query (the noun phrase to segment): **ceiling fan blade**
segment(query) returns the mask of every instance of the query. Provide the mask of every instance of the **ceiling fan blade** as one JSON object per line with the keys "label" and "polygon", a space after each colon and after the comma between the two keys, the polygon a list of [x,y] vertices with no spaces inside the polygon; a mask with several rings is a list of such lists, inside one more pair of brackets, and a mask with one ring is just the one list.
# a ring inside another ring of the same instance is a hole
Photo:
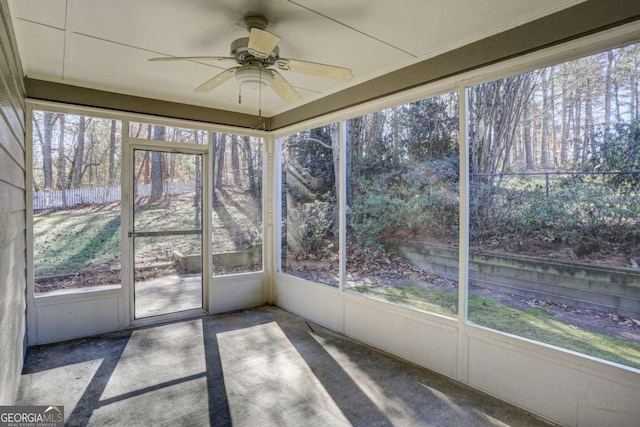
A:
{"label": "ceiling fan blade", "polygon": [[233,57],[211,56],[190,56],[186,57],[157,57],[148,59],[148,61],[154,62],[169,61],[216,61],[231,60],[235,61],[237,59]]}
{"label": "ceiling fan blade", "polygon": [[353,78],[353,74],[351,70],[347,68],[324,64],[294,59],[281,58],[276,61],[277,67],[282,70],[286,70],[306,74],[343,81],[348,81]]}
{"label": "ceiling fan blade", "polygon": [[274,73],[274,78],[271,84],[271,87],[274,91],[283,101],[288,102],[294,102],[300,100],[301,96],[296,90],[278,71],[274,70],[270,70]]}
{"label": "ceiling fan blade", "polygon": [[231,78],[239,67],[233,67],[222,72],[218,74],[193,90],[197,92],[205,92],[210,91],[214,89]]}
{"label": "ceiling fan blade", "polygon": [[269,57],[280,40],[280,37],[267,31],[256,28],[251,28],[248,46],[248,49],[250,53],[259,58],[265,58]]}

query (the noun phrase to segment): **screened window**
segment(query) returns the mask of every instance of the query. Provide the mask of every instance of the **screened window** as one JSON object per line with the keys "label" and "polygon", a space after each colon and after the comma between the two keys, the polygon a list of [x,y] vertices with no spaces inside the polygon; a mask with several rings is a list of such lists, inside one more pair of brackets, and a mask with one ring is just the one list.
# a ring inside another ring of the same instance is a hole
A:
{"label": "screened window", "polygon": [[104,285],[120,285],[121,252],[120,241],[121,123],[115,120],[43,111],[34,111],[32,143],[34,280],[36,294],[64,289]]}
{"label": "screened window", "polygon": [[640,331],[637,320],[640,316],[638,255],[640,248],[640,151],[639,78],[640,46],[632,45],[572,61],[482,84],[468,88],[470,152],[470,289],[468,319],[473,323],[636,368],[640,368]]}
{"label": "screened window", "polygon": [[211,152],[213,160],[212,183],[212,258],[213,274],[218,275],[262,271],[262,139],[240,135],[212,133]]}
{"label": "screened window", "polygon": [[346,190],[348,210],[346,288],[372,297],[444,315],[455,316],[457,312],[459,185],[458,103],[455,92],[369,114],[348,121]]}
{"label": "screened window", "polygon": [[338,286],[338,259],[339,247],[337,189],[338,162],[339,150],[338,124],[336,123],[286,137],[281,140],[282,152],[282,248],[281,271],[316,282],[334,286]]}

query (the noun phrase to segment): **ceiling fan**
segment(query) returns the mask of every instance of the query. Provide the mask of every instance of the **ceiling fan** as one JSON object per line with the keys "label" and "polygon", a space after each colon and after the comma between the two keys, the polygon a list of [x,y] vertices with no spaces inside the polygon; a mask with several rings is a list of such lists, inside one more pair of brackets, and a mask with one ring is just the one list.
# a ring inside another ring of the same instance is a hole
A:
{"label": "ceiling fan", "polygon": [[207,92],[214,89],[234,76],[241,87],[245,84],[258,88],[269,86],[284,102],[294,102],[302,98],[296,90],[282,75],[278,70],[289,71],[343,81],[347,81],[353,78],[351,70],[347,68],[300,60],[280,57],[278,44],[280,37],[267,31],[268,21],[260,16],[246,16],[242,20],[250,33],[249,37],[239,38],[231,43],[230,52],[231,56],[199,56],[177,57],[160,57],[148,59],[151,61],[235,61],[239,65],[226,69],[194,89],[198,92]]}

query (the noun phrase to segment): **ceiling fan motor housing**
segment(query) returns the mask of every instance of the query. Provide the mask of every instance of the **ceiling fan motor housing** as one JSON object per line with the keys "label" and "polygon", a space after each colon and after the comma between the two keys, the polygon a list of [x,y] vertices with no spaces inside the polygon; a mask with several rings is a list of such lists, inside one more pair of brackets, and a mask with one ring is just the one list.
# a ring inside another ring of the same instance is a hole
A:
{"label": "ceiling fan motor housing", "polygon": [[248,47],[249,41],[249,37],[245,37],[234,40],[231,44],[230,49],[230,54],[235,57],[236,61],[242,65],[247,64],[261,64],[264,66],[270,66],[274,64],[279,57],[279,46],[275,47],[269,56],[262,58],[257,57],[249,51]]}

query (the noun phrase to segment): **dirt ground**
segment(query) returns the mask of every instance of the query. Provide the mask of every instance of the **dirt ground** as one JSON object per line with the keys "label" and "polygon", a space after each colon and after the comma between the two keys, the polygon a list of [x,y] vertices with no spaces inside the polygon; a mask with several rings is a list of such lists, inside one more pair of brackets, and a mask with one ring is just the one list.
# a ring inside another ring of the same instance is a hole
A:
{"label": "dirt ground", "polygon": [[[583,309],[553,302],[521,297],[517,295],[494,291],[473,285],[471,292],[491,297],[511,308],[518,309],[524,309],[534,307],[541,307],[553,313],[559,319],[565,323],[580,329],[622,339],[632,343],[640,345],[640,319],[635,319],[593,309]],[[428,272],[415,268],[399,257],[386,253],[381,253],[368,260],[364,257],[356,258],[349,263],[349,275],[355,280],[375,287],[382,285],[395,286],[410,281],[439,290],[447,289],[455,293],[458,286],[457,282],[443,277],[433,272]],[[287,270],[288,273],[302,278],[327,284],[337,287],[338,279],[337,263],[324,263],[306,261],[295,265]]]}
{"label": "dirt ground", "polygon": [[596,242],[569,244],[547,240],[541,237],[537,239],[530,239],[506,245],[498,240],[492,240],[473,245],[471,248],[487,252],[506,253],[548,258],[567,261],[577,261],[596,265],[639,269],[640,255],[630,247],[613,247],[609,244]]}

